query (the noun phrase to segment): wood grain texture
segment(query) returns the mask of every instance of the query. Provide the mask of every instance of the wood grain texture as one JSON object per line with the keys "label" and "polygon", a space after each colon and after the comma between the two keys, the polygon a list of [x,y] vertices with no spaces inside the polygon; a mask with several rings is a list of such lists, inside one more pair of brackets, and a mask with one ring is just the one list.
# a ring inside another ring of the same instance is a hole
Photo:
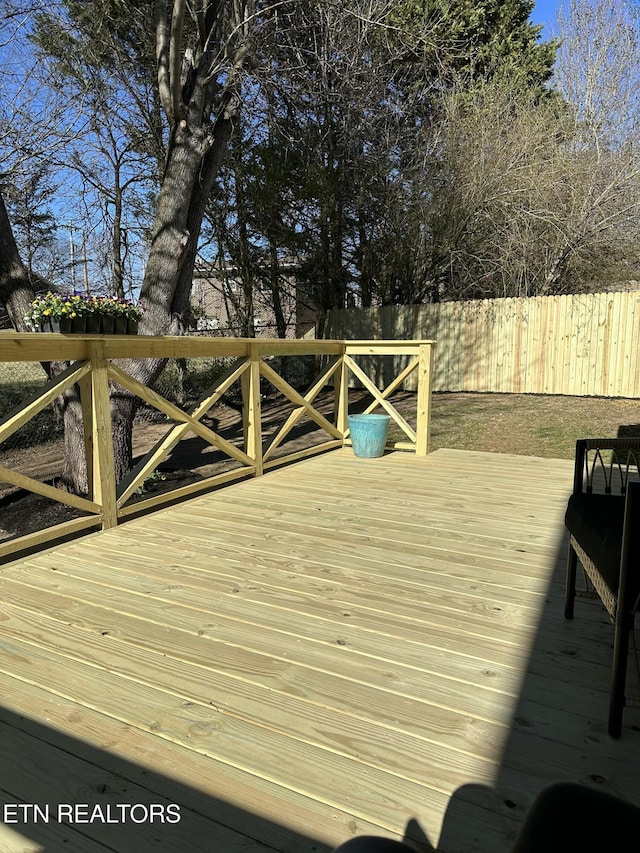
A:
{"label": "wood grain texture", "polygon": [[[195,850],[326,852],[353,834],[380,833],[395,838],[425,836],[443,852],[507,853],[528,806],[542,787],[563,778],[596,785],[640,804],[638,710],[628,709],[620,742],[605,735],[612,629],[600,605],[579,601],[573,623],[563,619],[564,510],[572,479],[571,461],[440,450],[426,457],[395,453],[367,461],[342,448],[12,563],[0,568],[0,735],[7,731],[0,772],[0,791],[7,801],[27,797],[90,800],[180,802],[185,818],[173,840],[167,827],[94,827],[87,835],[87,850],[187,849],[180,841],[192,824]],[[2,851],[60,849],[59,839],[42,827],[0,837]],[[69,835],[69,849],[81,849],[76,826]]]}
{"label": "wood grain texture", "polygon": [[[0,360],[15,361],[39,358],[45,346],[49,358],[67,359],[81,355],[85,360],[72,365],[0,421],[0,445],[74,383],[80,384],[89,500],[69,493],[25,474],[0,466],[0,481],[90,513],[99,514],[103,528],[115,527],[123,519],[222,485],[241,476],[261,476],[266,470],[286,465],[346,444],[348,397],[346,361],[374,395],[374,401],[367,411],[381,405],[404,431],[410,442],[389,442],[389,448],[417,450],[419,455],[427,455],[429,430],[431,341],[384,340],[373,345],[365,340],[349,344],[353,353],[401,356],[401,361],[417,355],[408,365],[397,364],[399,372],[383,392],[379,392],[354,361],[345,355],[346,341],[282,341],[278,339],[218,339],[92,335],[73,336],[26,333],[3,333],[0,337]],[[144,384],[111,360],[115,357],[201,356],[206,355],[238,356],[203,398],[188,412]],[[120,386],[163,414],[171,423],[167,431],[122,480],[116,482],[110,399],[111,386]],[[188,432],[228,457],[231,462],[244,466],[244,474],[222,474],[133,504],[132,499],[163,460]],[[242,393],[243,449],[219,435],[202,421],[215,403],[239,379]],[[271,355],[297,355],[333,356],[305,395],[296,390],[264,360]],[[295,406],[276,434],[263,436],[261,392],[261,377]],[[420,364],[417,421],[421,439],[386,398]],[[294,426],[305,416],[327,433],[329,440],[286,454],[274,455]],[[0,545],[0,558],[16,553],[20,547],[52,540],[59,532],[57,528],[40,531],[37,541],[25,536]],[[316,396],[335,376],[336,406],[329,419],[314,406]]]}
{"label": "wood grain texture", "polygon": [[[335,310],[328,313],[328,334],[348,340],[346,352],[352,354],[359,352],[383,356],[393,353],[392,342],[378,341],[358,346],[348,339],[354,337],[373,338],[396,330],[398,337],[433,338],[435,344],[434,391],[552,394],[640,398],[640,364],[636,355],[640,318],[640,291],[625,292],[595,293],[447,302],[414,306],[389,306],[352,310]],[[407,389],[416,389],[416,376],[410,376],[403,385]]]}

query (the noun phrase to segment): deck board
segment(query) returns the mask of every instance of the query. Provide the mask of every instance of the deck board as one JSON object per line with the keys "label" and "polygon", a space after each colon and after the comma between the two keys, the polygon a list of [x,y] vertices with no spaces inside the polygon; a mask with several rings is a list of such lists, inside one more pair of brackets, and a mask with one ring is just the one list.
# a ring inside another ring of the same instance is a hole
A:
{"label": "deck board", "polygon": [[0,735],[3,765],[19,772],[0,772],[0,795],[4,802],[180,802],[184,815],[179,825],[0,826],[0,850],[59,850],[62,832],[66,849],[141,851],[163,849],[212,849],[224,851],[325,851],[354,833],[379,832],[394,838],[425,836],[442,851],[506,852],[536,792],[551,781],[573,778],[640,802],[638,710],[628,709],[620,742],[605,735],[612,631],[599,604],[579,601],[572,623],[561,616],[565,545],[562,516],[572,479],[572,462],[442,450],[422,459],[396,452],[378,460],[358,460],[348,451],[333,452],[212,493],[7,565],[0,570]]}

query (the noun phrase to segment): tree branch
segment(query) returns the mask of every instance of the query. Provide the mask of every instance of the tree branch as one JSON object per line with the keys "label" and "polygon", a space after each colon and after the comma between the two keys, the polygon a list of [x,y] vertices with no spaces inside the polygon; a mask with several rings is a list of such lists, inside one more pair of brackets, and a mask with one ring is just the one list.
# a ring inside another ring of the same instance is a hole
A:
{"label": "tree branch", "polygon": [[178,122],[182,117],[181,76],[182,52],[182,37],[184,24],[185,6],[185,0],[174,0],[171,27],[169,54],[169,82],[173,121]]}
{"label": "tree branch", "polygon": [[158,85],[160,100],[170,125],[173,125],[174,121],[170,82],[169,55],[170,51],[169,47],[170,43],[166,4],[163,0],[155,0],[156,57]]}

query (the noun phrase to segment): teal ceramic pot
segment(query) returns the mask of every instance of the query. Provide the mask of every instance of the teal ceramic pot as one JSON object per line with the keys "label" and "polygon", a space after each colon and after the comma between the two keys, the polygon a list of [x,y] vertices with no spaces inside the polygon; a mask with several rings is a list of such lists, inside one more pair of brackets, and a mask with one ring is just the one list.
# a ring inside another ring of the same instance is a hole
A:
{"label": "teal ceramic pot", "polygon": [[381,414],[362,414],[348,416],[348,423],[352,446],[355,455],[364,458],[374,458],[383,456],[390,423],[390,416]]}

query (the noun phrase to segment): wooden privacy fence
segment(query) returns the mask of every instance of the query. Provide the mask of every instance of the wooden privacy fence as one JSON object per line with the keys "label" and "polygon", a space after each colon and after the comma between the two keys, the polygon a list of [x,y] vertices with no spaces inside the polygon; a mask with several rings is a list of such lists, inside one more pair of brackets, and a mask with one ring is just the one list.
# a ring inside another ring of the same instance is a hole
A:
{"label": "wooden privacy fence", "polygon": [[[349,379],[352,374],[374,397],[366,412],[382,406],[405,435],[405,441],[387,443],[390,448],[414,450],[420,456],[429,450],[430,396],[432,354],[431,341],[353,341],[203,338],[195,337],[104,336],[18,333],[4,333],[0,335],[0,362],[67,362],[71,364],[0,421],[0,453],[3,443],[71,386],[78,384],[82,408],[89,493],[80,497],[0,464],[0,480],[83,512],[80,517],[0,544],[0,557],[93,527],[110,528],[126,517],[206,489],[221,486],[247,476],[259,476],[271,468],[348,444]],[[169,423],[166,433],[122,481],[116,483],[109,393],[114,385],[125,389],[167,417]],[[224,358],[229,366],[188,412],[131,376],[130,360],[149,358]],[[130,498],[187,433],[194,434],[229,458],[236,467],[192,484],[134,503]],[[237,381],[242,397],[242,437],[235,445],[202,422],[204,417]],[[294,388],[267,362],[270,357],[316,355],[321,366],[316,378],[305,395]],[[293,406],[283,424],[267,441],[263,441],[261,381],[271,383]],[[322,443],[273,458],[274,454],[304,415],[328,435]],[[361,357],[401,356],[409,361],[381,392],[360,365]],[[416,373],[416,429],[396,410],[389,398],[408,376]],[[333,393],[333,418],[326,418],[313,403],[328,385]]]}
{"label": "wooden privacy fence", "polygon": [[[437,358],[434,367],[433,390],[574,395],[640,398],[640,291],[526,298],[515,298],[350,310],[329,312],[328,334],[338,338],[431,339],[436,342]],[[399,370],[399,365],[391,366],[387,369]]]}

